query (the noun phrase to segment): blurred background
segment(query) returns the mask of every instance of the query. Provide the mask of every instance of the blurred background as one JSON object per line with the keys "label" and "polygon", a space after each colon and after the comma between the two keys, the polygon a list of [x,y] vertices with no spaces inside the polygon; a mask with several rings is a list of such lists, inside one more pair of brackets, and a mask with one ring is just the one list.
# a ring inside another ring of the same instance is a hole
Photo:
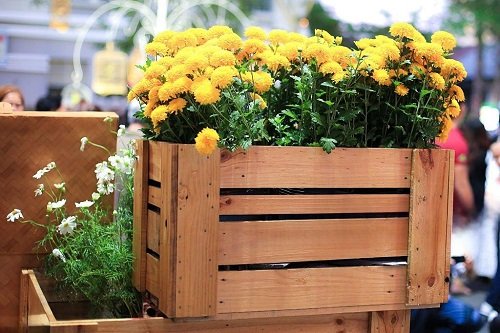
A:
{"label": "blurred background", "polygon": [[429,36],[437,30],[445,30],[454,34],[459,42],[453,56],[465,65],[468,76],[463,86],[470,112],[479,116],[488,131],[494,132],[498,126],[498,111],[500,95],[500,19],[500,0],[428,0],[406,2],[393,0],[366,1],[358,0],[193,0],[187,1],[173,0],[2,0],[0,14],[0,84],[15,84],[21,88],[25,96],[27,110],[34,110],[43,97],[60,97],[66,109],[82,109],[89,108],[117,112],[124,119],[127,108],[126,89],[138,80],[140,73],[134,66],[144,62],[143,48],[154,34],[165,29],[182,30],[193,26],[206,28],[216,24],[228,24],[239,33],[249,25],[262,26],[265,30],[282,29],[310,35],[319,28],[344,38],[343,44],[349,46],[359,38],[388,33],[388,28],[392,23],[402,21],[414,24],[424,35]]}

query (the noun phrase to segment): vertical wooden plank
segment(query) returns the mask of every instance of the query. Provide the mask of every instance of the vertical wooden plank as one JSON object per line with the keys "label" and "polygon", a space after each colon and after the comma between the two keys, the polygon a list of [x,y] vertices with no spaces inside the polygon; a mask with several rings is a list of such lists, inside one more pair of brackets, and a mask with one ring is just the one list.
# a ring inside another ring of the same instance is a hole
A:
{"label": "vertical wooden plank", "polygon": [[409,236],[407,298],[407,305],[434,304],[446,302],[449,283],[449,278],[447,274],[450,262],[449,253],[449,236],[448,232],[451,221],[450,210],[450,174],[452,164],[450,150],[432,149],[415,149],[412,156],[411,188],[410,193]]}
{"label": "vertical wooden plank", "polygon": [[[454,170],[455,150],[449,150],[449,163],[450,167],[449,171],[448,188],[448,215],[446,235],[446,257],[447,259],[451,258],[451,235],[452,231],[453,211],[453,203],[454,181]],[[445,276],[448,277],[448,282],[451,275],[451,264],[446,264]],[[445,292],[445,298],[448,299],[449,293],[449,285]]]}
{"label": "vertical wooden plank", "polygon": [[146,271],[146,251],[147,221],[148,217],[147,213],[148,185],[148,141],[144,140],[136,140],[138,160],[136,163],[134,179],[134,202],[133,213],[134,217],[133,224],[133,250],[134,256],[133,277],[133,285],[141,292],[145,291]]}
{"label": "vertical wooden plank", "polygon": [[29,270],[22,270],[21,275],[20,289],[19,310],[19,314],[18,333],[28,333],[28,319],[29,297],[28,299],[29,291]]}
{"label": "vertical wooden plank", "polygon": [[[159,288],[160,292],[158,296],[159,302],[158,309],[171,318],[175,317],[176,292],[175,294],[176,283],[175,258],[177,250],[176,248],[177,236],[177,208],[178,204],[177,193],[178,189],[177,185],[178,161],[178,145],[161,142],[156,143],[159,153],[155,157],[160,159],[158,171],[159,173],[161,186],[160,229],[159,252],[160,256],[159,261]],[[150,161],[150,165],[159,163]]]}
{"label": "vertical wooden plank", "polygon": [[200,155],[195,149],[193,145],[179,145],[178,178],[177,237],[176,244],[177,250],[175,266],[176,276],[176,317],[196,317],[216,315],[217,267],[217,240],[219,217],[219,184],[220,154],[218,150],[209,156]]}
{"label": "vertical wooden plank", "polygon": [[385,311],[371,312],[370,316],[369,333],[408,333],[410,328],[410,310],[402,310],[398,311]]}

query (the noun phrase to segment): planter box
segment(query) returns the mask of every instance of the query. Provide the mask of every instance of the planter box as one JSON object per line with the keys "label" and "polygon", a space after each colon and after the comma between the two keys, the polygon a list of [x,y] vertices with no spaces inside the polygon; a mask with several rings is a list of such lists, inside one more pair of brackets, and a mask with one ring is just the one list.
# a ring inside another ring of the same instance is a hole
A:
{"label": "planter box", "polygon": [[295,317],[286,317],[255,319],[217,320],[203,320],[187,321],[158,318],[85,319],[78,311],[82,309],[78,304],[70,303],[57,305],[51,301],[51,291],[46,284],[39,280],[33,271],[24,270],[21,275],[21,303],[19,321],[19,333],[33,332],[70,333],[92,333],[96,332],[119,333],[141,332],[158,333],[178,332],[187,333],[193,332],[202,333],[210,332],[231,333],[272,332],[285,331],[291,333],[307,332],[316,333],[320,332],[387,333],[407,332],[409,325],[409,311],[392,311],[371,313],[333,314]]}
{"label": "planter box", "polygon": [[217,152],[208,157],[199,155],[191,145],[138,141],[139,163],[136,170],[134,221],[135,285],[139,290],[148,292],[157,300],[159,309],[170,318],[208,317],[215,319],[256,318],[314,315],[339,313],[405,310],[421,306],[430,307],[447,301],[449,278],[450,238],[453,177],[453,152],[445,150],[391,149],[335,149],[330,155],[317,148],[293,147],[252,147],[246,152]]}

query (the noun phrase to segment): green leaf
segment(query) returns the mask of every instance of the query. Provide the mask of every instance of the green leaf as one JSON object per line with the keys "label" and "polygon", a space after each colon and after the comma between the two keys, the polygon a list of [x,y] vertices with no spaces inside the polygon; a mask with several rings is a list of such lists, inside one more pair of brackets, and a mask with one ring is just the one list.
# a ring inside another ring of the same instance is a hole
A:
{"label": "green leaf", "polygon": [[320,144],[324,151],[328,153],[332,153],[331,152],[336,146],[337,140],[330,138],[322,137],[320,140]]}

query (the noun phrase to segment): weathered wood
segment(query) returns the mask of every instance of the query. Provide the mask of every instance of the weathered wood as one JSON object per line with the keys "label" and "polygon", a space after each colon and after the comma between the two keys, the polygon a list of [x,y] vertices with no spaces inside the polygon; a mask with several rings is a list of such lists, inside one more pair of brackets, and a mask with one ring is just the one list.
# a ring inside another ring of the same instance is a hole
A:
{"label": "weathered wood", "polygon": [[329,154],[325,153],[321,148],[303,147],[260,147],[250,150],[233,152],[223,151],[221,157],[221,188],[368,188],[408,188],[410,184],[410,173],[411,149],[384,149],[372,148],[368,149],[344,148],[337,148]]}
{"label": "weathered wood", "polygon": [[160,285],[159,278],[160,280],[159,268],[160,270],[159,263],[159,259],[156,258],[149,254],[147,254],[146,257],[146,273],[147,271],[145,286],[148,291],[154,295],[160,295],[161,293],[160,289]]}
{"label": "weathered wood", "polygon": [[370,316],[369,333],[408,333],[410,330],[410,310],[401,310],[398,311],[371,312]]}
{"label": "weathered wood", "polygon": [[147,203],[148,197],[148,154],[149,146],[146,141],[139,140],[136,142],[137,154],[141,158],[136,162],[134,180],[134,203],[133,214],[134,218],[133,223],[133,242],[132,244],[134,256],[135,257],[132,276],[133,284],[139,291],[144,291],[146,280],[146,250],[148,227]]}
{"label": "weathered wood", "polygon": [[404,302],[406,295],[404,288],[406,281],[406,266],[365,266],[358,267],[307,268],[301,269],[269,270],[239,271],[220,271],[218,289],[218,313],[279,310],[309,308],[334,307],[348,304],[354,306],[399,303]]}
{"label": "weathered wood", "polygon": [[156,186],[149,186],[148,191],[148,203],[149,203],[157,207],[161,207],[161,199],[162,189]]}
{"label": "weathered wood", "polygon": [[313,220],[293,220],[219,223],[218,249],[218,265],[225,265],[311,261],[357,258],[368,258],[406,256],[407,252],[408,218],[376,218],[372,219],[335,219]]}
{"label": "weathered wood", "polygon": [[148,218],[147,235],[147,249],[152,251],[159,255],[160,252],[160,229],[162,225],[161,220],[161,215],[157,212],[148,209],[147,214]]}
{"label": "weathered wood", "polygon": [[414,150],[412,161],[412,169],[410,199],[410,211],[408,267],[408,283],[407,304],[413,305],[439,303],[447,301],[449,278],[447,274],[450,258],[446,256],[449,254],[449,225],[451,224],[450,205],[451,188],[449,175],[452,169],[452,161],[450,151],[446,150]]}
{"label": "weathered wood", "polygon": [[222,196],[220,200],[220,214],[225,215],[244,214],[242,215],[255,214],[310,214],[333,213],[377,213],[400,212],[408,212],[409,206],[409,196],[406,194],[344,194],[342,195],[242,195]]}

